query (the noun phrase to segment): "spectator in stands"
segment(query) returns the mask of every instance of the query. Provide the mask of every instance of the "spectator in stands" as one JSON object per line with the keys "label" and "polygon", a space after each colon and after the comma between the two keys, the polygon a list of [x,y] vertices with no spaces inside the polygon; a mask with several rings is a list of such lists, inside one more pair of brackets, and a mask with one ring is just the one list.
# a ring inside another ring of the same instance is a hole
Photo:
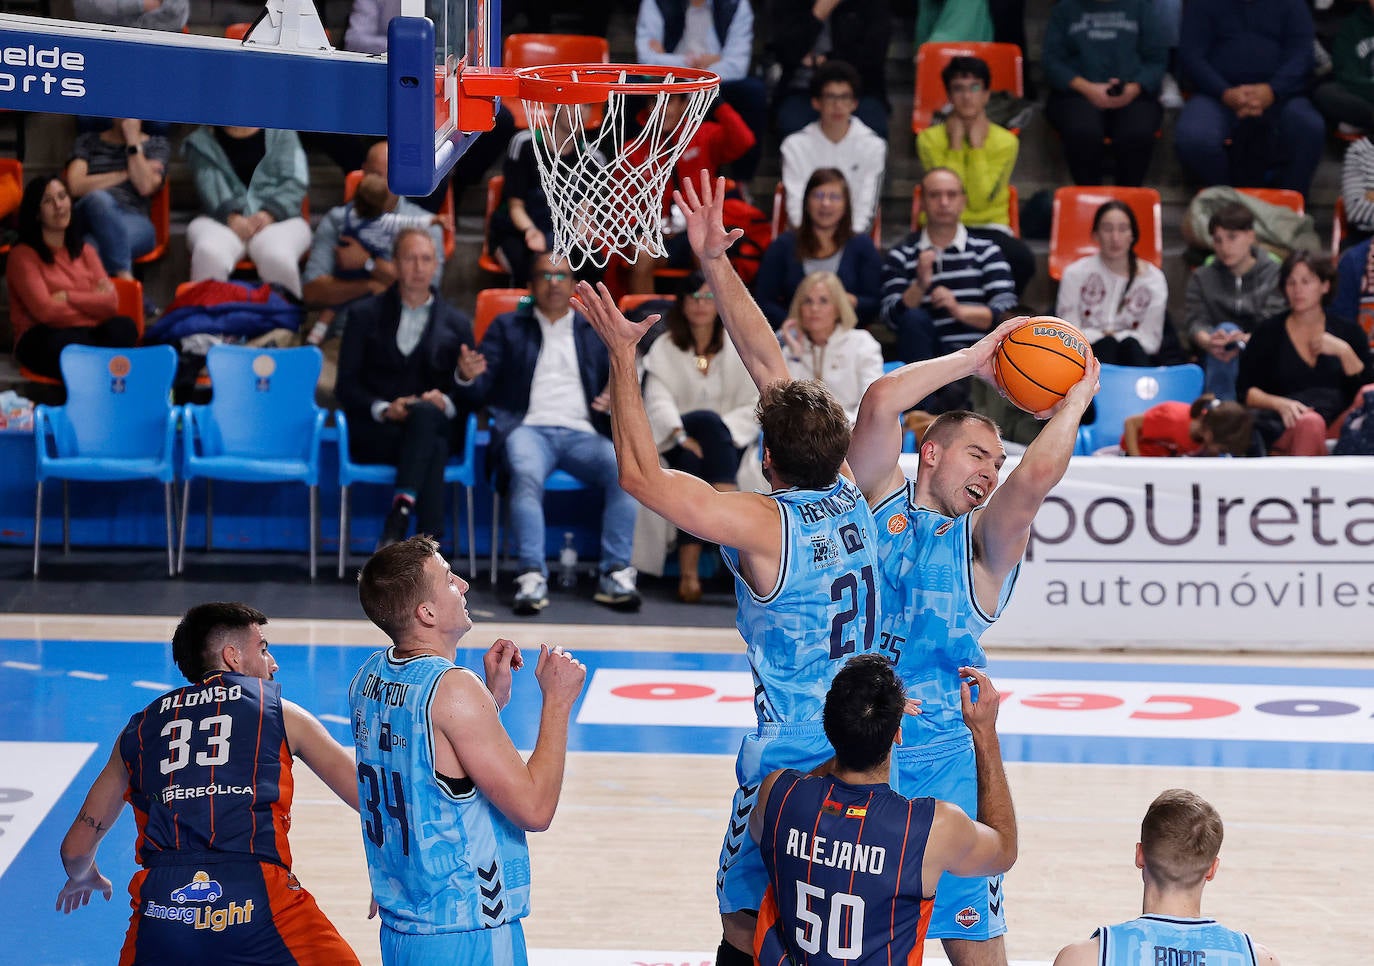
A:
{"label": "spectator in stands", "polygon": [[79,227],[93,238],[107,274],[132,279],[133,260],[152,250],[156,246],[155,229],[149,215],[150,198],[162,188],[170,155],[170,146],[167,137],[145,133],[138,118],[111,120],[103,130],[78,134],[65,175],[70,192],[76,200],[74,215]]}
{"label": "spectator in stands", "polygon": [[640,603],[635,570],[630,564],[637,504],[620,488],[608,413],[609,355],[590,323],[572,308],[573,275],[567,261],[555,261],[548,252],[534,258],[531,281],[532,303],[496,317],[481,340],[481,370],[471,382],[460,378],[459,391],[471,407],[486,405],[491,415],[489,458],[509,484],[509,514],[519,570],[513,608],[517,614],[535,614],[548,605],[544,504],[544,480],[556,469],[562,469],[603,493],[600,576],[594,600],[618,609],[637,609]]}
{"label": "spectator in stands", "polygon": [[1336,290],[1330,306],[1330,313],[1337,318],[1356,322],[1370,338],[1374,350],[1374,260],[1371,256],[1373,239],[1367,239],[1347,249],[1341,254],[1337,268]]}
{"label": "spectator in stands", "polygon": [[1254,417],[1252,412],[1235,401],[1223,401],[1210,394],[1204,394],[1190,404],[1176,401],[1160,403],[1140,414],[1128,416],[1124,422],[1121,450],[1128,456],[1175,457],[1180,456],[1224,456],[1243,457],[1251,454]]}
{"label": "spectator in stands", "polygon": [[923,43],[956,41],[969,42],[987,42],[993,39],[994,28],[987,0],[918,0],[915,30],[915,44],[918,49]]}
{"label": "spectator in stands", "polygon": [[443,531],[444,469],[451,448],[462,449],[465,422],[459,409],[455,374],[469,381],[480,373],[481,357],[471,351],[475,344],[470,318],[442,300],[433,281],[440,248],[424,229],[407,227],[398,234],[394,247],[395,282],[383,292],[353,304],[340,349],[335,394],[349,421],[349,452],[354,461],[396,465],[397,471],[392,507],[385,522],[379,548],[406,539],[413,518],[419,532],[439,538]]}
{"label": "spectator in stands", "polygon": [[[688,275],[668,316],[665,334],[656,340],[644,356],[644,403],[658,448],[670,468],[696,476],[721,491],[737,490],[736,478],[744,451],[760,434],[754,410],[758,400],[758,391],[723,328],[712,291],[699,271]],[[703,595],[698,570],[703,545],[697,536],[678,530],[679,599],[685,603],[697,603]]]}
{"label": "spectator in stands", "polygon": [[891,18],[888,0],[777,0],[770,6],[770,30],[781,73],[776,91],[775,124],[779,138],[784,139],[819,118],[823,109],[815,104],[812,82],[816,72],[831,60],[851,64],[860,76],[853,88],[858,100],[852,112],[880,138],[887,139],[889,110],[886,95],[885,57],[875,52],[885,52],[891,38]]}
{"label": "spectator in stands", "polygon": [[1116,185],[1139,186],[1144,183],[1162,117],[1158,94],[1167,63],[1167,56],[1153,0],[1060,0],[1050,11],[1041,60],[1051,91],[1046,108],[1046,116],[1060,135],[1071,177],[1077,185],[1104,184],[1107,171],[1105,138],[1111,138],[1112,176]]}
{"label": "spectator in stands", "polygon": [[721,77],[720,99],[735,109],[754,135],[755,144],[732,164],[730,173],[744,186],[753,178],[760,158],[759,147],[767,127],[766,88],[761,79],[750,75],[750,62],[752,54],[754,13],[749,0],[640,0],[636,29],[636,55],[640,63],[709,69]]}
{"label": "spectator in stands", "polygon": [[1289,311],[1266,320],[1254,330],[1241,357],[1237,381],[1237,399],[1256,411],[1256,425],[1271,455],[1326,455],[1325,437],[1371,377],[1369,339],[1356,324],[1327,314],[1324,308],[1334,274],[1328,255],[1299,250],[1290,254],[1281,267],[1280,282],[1289,304]]}
{"label": "spectator in stands", "polygon": [[241,258],[251,258],[262,281],[281,286],[299,299],[302,292],[299,262],[311,245],[310,226],[301,213],[308,186],[307,159],[295,132],[246,127],[199,127],[188,136],[182,148],[194,177],[203,212],[187,226],[187,239],[191,252],[191,279],[227,279]]}
{"label": "spectator in stands", "polygon": [[[724,165],[741,157],[755,145],[755,135],[729,102],[717,102],[694,133],[675,165],[671,184],[664,195],[664,239],[667,256],[662,259],[642,252],[630,266],[628,289],[631,293],[652,293],[654,289],[654,270],[662,268],[687,269],[696,263],[683,228],[683,221],[672,212],[671,192],[686,180],[698,178],[704,169],[715,178]],[[663,130],[672,131],[677,127],[690,102],[686,95],[676,95],[668,98],[662,122]],[[647,165],[651,146],[647,138],[637,149],[628,153],[628,162],[634,169],[642,169]],[[735,196],[744,195],[736,186]]]}
{"label": "spectator in stands", "polygon": [[811,174],[802,193],[805,199],[798,230],[781,233],[765,251],[754,286],[755,295],[761,309],[775,328],[784,321],[797,288],[804,276],[816,271],[831,271],[839,277],[849,303],[863,326],[872,323],[880,305],[881,259],[869,235],[854,230],[847,183],[841,171],[834,168],[819,168]]}
{"label": "spectator in stands", "polygon": [[[310,305],[327,307],[320,320],[327,326],[338,309],[354,300],[386,291],[397,279],[397,270],[390,256],[400,231],[403,227],[422,227],[434,241],[437,254],[432,284],[437,290],[443,275],[443,234],[430,213],[409,199],[393,195],[387,185],[388,143],[380,140],[370,148],[363,163],[363,174],[353,201],[329,210],[316,228],[302,275],[304,300]],[[368,234],[371,244],[358,237],[357,227],[361,220],[359,206],[371,197],[382,216],[372,222]]]}
{"label": "spectator in stands", "polygon": [[882,318],[898,333],[898,356],[907,363],[932,358],[972,344],[993,328],[1017,303],[1012,277],[998,244],[970,234],[960,221],[967,200],[959,175],[945,167],[928,170],[922,180],[921,210],[925,217],[925,227],[912,233],[888,253],[882,272]]}
{"label": "spectator in stands", "polygon": [[1215,211],[1208,224],[1214,255],[1190,276],[1187,287],[1185,323],[1191,346],[1198,350],[1205,375],[1204,389],[1222,401],[1234,400],[1239,357],[1250,334],[1260,322],[1284,310],[1286,303],[1279,279],[1279,260],[1255,242],[1254,215],[1246,205],[1234,202]]}
{"label": "spectator in stands", "polygon": [[1058,292],[1055,314],[1078,327],[1086,335],[1099,362],[1128,366],[1155,366],[1164,336],[1168,292],[1166,279],[1158,267],[1137,257],[1134,247],[1139,239],[1139,226],[1128,204],[1114,199],[1101,205],[1094,214],[1092,234],[1099,252],[1073,261],[1064,271]]}
{"label": "spectator in stands", "polygon": [[1344,154],[1341,179],[1341,197],[1344,209],[1344,229],[1341,245],[1347,247],[1374,235],[1374,144],[1366,137],[1351,143]]}
{"label": "spectator in stands", "polygon": [[787,318],[779,330],[787,367],[793,379],[813,379],[824,383],[843,408],[851,423],[855,423],[863,392],[883,374],[882,347],[871,334],[856,327],[856,315],[838,277],[831,271],[816,271],[808,275],[798,287]]}
{"label": "spectator in stands", "polygon": [[93,245],[86,244],[73,223],[73,205],[64,183],[56,178],[38,177],[27,182],[20,205],[18,243],[10,250],[5,268],[15,357],[21,366],[44,377],[60,378],[59,357],[64,346],[76,344],[110,347],[132,347],[138,342],[139,331],[133,319],[117,314],[117,295]]}
{"label": "spectator in stands", "polygon": [[1216,0],[1186,4],[1179,51],[1181,68],[1195,90],[1180,114],[1175,135],[1177,154],[1186,172],[1201,185],[1257,186],[1271,183],[1306,194],[1322,152],[1324,139],[1323,121],[1304,93],[1312,66],[1313,28],[1311,14],[1304,0]]}
{"label": "spectator in stands", "polygon": [[853,229],[856,234],[868,232],[873,224],[881,197],[887,150],[887,143],[854,115],[860,83],[857,72],[846,62],[830,60],[812,73],[812,103],[820,113],[819,118],[786,138],[781,145],[781,165],[788,223],[793,226],[800,224],[807,180],[817,168],[834,168],[842,171],[850,190]]}
{"label": "spectator in stands", "polygon": [[965,187],[967,202],[961,219],[971,235],[995,242],[1009,265],[1018,295],[1035,275],[1035,258],[1028,245],[1011,233],[1010,184],[1019,149],[1019,141],[1013,133],[989,120],[986,110],[991,94],[991,75],[987,63],[978,57],[961,56],[952,58],[942,71],[942,80],[952,108],[942,124],[931,125],[917,136],[917,152],[925,171],[944,166],[958,174]]}
{"label": "spectator in stands", "polygon": [[73,0],[73,12],[76,19],[87,22],[155,30],[181,31],[188,22],[190,5],[189,0],[141,0],[137,3],[131,3],[126,0]]}
{"label": "spectator in stands", "polygon": [[1328,122],[1344,131],[1374,132],[1374,0],[1358,6],[1343,19],[1332,44],[1332,73],[1313,90],[1312,100]]}
{"label": "spectator in stands", "polygon": [[[510,273],[512,287],[524,287],[528,282],[531,262],[540,254],[551,250],[553,241],[553,220],[548,200],[543,188],[535,153],[535,129],[519,131],[511,140],[503,164],[503,184],[501,201],[491,216],[488,234],[488,248]],[[599,150],[586,144],[583,132],[571,130],[570,114],[560,111],[553,119],[552,134],[561,157],[575,151],[590,155],[590,160],[597,165],[604,165],[607,159]]]}

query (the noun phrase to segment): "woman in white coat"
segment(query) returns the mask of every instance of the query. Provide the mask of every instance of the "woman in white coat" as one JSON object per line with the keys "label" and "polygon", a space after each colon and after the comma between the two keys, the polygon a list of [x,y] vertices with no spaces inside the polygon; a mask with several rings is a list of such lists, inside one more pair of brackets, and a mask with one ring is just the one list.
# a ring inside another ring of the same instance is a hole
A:
{"label": "woman in white coat", "polygon": [[[754,412],[758,391],[723,328],[712,293],[699,272],[687,277],[667,320],[667,330],[650,348],[643,359],[645,370],[644,397],[649,420],[661,455],[671,468],[697,476],[719,490],[737,490],[736,478],[744,450],[760,433]],[[678,596],[683,602],[694,603],[702,598],[698,567],[703,545],[695,536],[679,530],[678,548],[680,576]]]}
{"label": "woman in white coat", "polygon": [[788,316],[779,331],[789,372],[795,379],[814,379],[824,383],[843,407],[851,423],[855,422],[861,399],[868,386],[883,374],[882,346],[865,330],[856,328],[856,314],[839,279],[833,272],[817,271],[803,279],[793,298]]}

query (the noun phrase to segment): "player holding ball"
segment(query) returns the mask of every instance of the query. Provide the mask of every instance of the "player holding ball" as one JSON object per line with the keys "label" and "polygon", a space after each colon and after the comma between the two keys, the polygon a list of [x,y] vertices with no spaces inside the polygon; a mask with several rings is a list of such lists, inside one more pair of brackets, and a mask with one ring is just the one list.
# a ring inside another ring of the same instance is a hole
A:
{"label": "player holding ball", "polygon": [[[1083,414],[1098,389],[1099,366],[1081,335],[1057,318],[1009,319],[975,344],[940,357],[906,365],[874,382],[863,397],[848,456],[854,477],[874,510],[883,578],[882,637],[909,696],[922,701],[922,713],[903,724],[904,741],[892,756],[892,788],[908,798],[930,796],[957,804],[971,816],[977,816],[977,781],[972,737],[962,718],[959,668],[987,666],[980,636],[1001,614],[1011,595],[1036,511],[1068,467]],[[917,478],[907,479],[899,464],[902,414],[939,388],[972,374],[993,383],[1016,404],[1048,420],[1006,480],[998,487],[1005,451],[997,425],[987,417],[968,411],[945,412],[930,425],[920,443]],[[1006,964],[1002,877],[957,878],[946,874],[939,882],[928,937],[941,939],[952,966]]]}

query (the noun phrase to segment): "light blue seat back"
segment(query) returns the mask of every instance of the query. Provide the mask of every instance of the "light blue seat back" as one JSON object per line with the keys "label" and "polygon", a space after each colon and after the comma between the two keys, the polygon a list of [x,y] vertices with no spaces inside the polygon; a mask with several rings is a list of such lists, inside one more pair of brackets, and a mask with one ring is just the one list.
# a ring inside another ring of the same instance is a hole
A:
{"label": "light blue seat back", "polygon": [[265,349],[242,346],[216,345],[207,354],[207,365],[214,396],[207,408],[211,418],[200,422],[202,456],[226,455],[250,456],[259,459],[312,460],[317,416],[315,393],[322,366],[322,353],[314,346],[286,349]]}
{"label": "light blue seat back", "polygon": [[67,405],[49,411],[58,417],[52,420],[58,457],[137,459],[166,459],[168,414],[171,409],[171,390],[178,357],[172,346],[114,349],[72,345],[61,351],[60,364],[67,391]]}
{"label": "light blue seat back", "polygon": [[1167,401],[1192,402],[1201,394],[1204,380],[1203,369],[1192,363],[1183,365],[1154,367],[1130,367],[1107,364],[1101,366],[1100,389],[1095,398],[1096,420],[1085,428],[1088,452],[1116,443],[1120,440],[1126,417],[1139,414],[1160,403]]}

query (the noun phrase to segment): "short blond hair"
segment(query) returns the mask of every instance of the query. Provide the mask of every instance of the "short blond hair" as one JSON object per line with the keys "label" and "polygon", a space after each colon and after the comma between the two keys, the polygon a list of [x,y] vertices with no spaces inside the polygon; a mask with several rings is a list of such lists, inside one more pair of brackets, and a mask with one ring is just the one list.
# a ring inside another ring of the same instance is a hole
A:
{"label": "short blond hair", "polygon": [[1219,853],[1223,838],[1223,823],[1217,811],[1211,804],[1189,790],[1175,788],[1165,790],[1152,802],[1142,822],[1140,839],[1146,874],[1159,885],[1186,889],[1195,887],[1202,883]]}
{"label": "short blond hair", "polygon": [[854,328],[857,324],[857,316],[841,281],[835,273],[830,271],[817,271],[809,274],[800,282],[794,294],[789,310],[789,317],[800,320],[801,307],[805,298],[812,288],[824,284],[837,311],[837,328],[845,330]]}

